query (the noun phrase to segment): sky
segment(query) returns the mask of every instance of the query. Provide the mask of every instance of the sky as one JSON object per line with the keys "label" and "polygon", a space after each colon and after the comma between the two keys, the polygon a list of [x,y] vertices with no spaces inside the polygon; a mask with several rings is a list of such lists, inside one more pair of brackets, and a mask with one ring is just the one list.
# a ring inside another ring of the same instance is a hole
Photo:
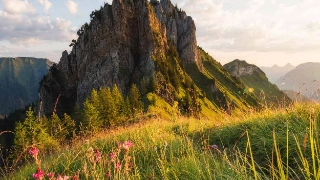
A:
{"label": "sky", "polygon": [[[197,29],[197,41],[199,45],[218,61],[224,64],[235,59],[240,59],[259,66],[271,66],[275,64],[282,66],[288,63],[296,65],[306,62],[320,62],[320,0],[170,0],[194,19]],[[55,62],[59,61],[63,50],[72,50],[69,46],[71,40],[77,38],[76,31],[86,22],[90,21],[89,15],[93,10],[98,9],[106,3],[112,4],[112,0],[0,0],[0,57],[30,57],[47,58]]]}

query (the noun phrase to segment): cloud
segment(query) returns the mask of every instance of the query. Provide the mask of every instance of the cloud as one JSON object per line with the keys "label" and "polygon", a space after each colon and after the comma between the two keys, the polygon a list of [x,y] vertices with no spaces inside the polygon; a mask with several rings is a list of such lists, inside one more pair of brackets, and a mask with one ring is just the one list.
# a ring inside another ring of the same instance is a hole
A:
{"label": "cloud", "polygon": [[38,2],[44,6],[44,9],[47,14],[49,10],[52,6],[52,3],[48,0],[38,0]]}
{"label": "cloud", "polygon": [[4,6],[4,10],[9,13],[12,14],[34,14],[36,13],[36,9],[27,1],[29,0],[2,0]]}
{"label": "cloud", "polygon": [[78,9],[78,4],[71,0],[67,0],[69,1],[66,3],[66,5],[68,9],[71,14],[77,14],[78,10],[77,7]]}
{"label": "cloud", "polygon": [[188,15],[194,19],[197,27],[197,39],[199,45],[210,51],[239,52],[243,51],[258,52],[269,52],[280,51],[288,53],[299,51],[312,51],[320,49],[320,18],[318,8],[320,5],[320,1],[308,0],[294,2],[290,0],[277,1],[269,0],[186,0],[182,1],[178,0],[172,0],[173,5],[177,3],[178,7],[186,11]]}
{"label": "cloud", "polygon": [[45,41],[49,41],[70,42],[76,36],[76,32],[73,30],[71,30],[71,21],[61,18],[57,17],[56,19],[52,20],[48,17],[28,17],[16,15],[12,15],[6,12],[0,10],[0,24],[3,24],[0,27],[0,41],[8,41],[14,44],[21,45],[28,47],[32,46]]}

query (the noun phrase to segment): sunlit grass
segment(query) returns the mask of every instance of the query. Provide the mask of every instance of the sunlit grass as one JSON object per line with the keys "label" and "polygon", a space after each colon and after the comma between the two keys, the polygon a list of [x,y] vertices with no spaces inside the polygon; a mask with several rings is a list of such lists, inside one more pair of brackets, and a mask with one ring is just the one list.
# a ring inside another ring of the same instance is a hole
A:
{"label": "sunlit grass", "polygon": [[[320,105],[308,103],[295,105],[291,108],[279,110],[268,110],[258,113],[248,113],[232,117],[226,115],[219,117],[224,119],[195,119],[177,116],[167,116],[171,119],[153,118],[145,118],[138,123],[132,125],[98,133],[91,137],[79,139],[71,147],[65,146],[53,154],[39,154],[41,161],[40,167],[46,173],[53,172],[71,177],[75,176],[81,179],[107,179],[108,172],[111,179],[318,179],[320,175],[319,166],[318,129],[320,109]],[[127,156],[133,164],[129,171],[124,171],[126,152],[122,149],[118,156],[122,169],[117,171],[110,160],[110,153],[117,151],[119,142],[129,141],[133,143]],[[17,169],[10,175],[6,174],[4,179],[31,179],[37,168],[37,164],[31,159],[25,165]],[[88,153],[91,148],[100,152],[102,159],[93,164]],[[214,144],[219,148],[211,148]]]}

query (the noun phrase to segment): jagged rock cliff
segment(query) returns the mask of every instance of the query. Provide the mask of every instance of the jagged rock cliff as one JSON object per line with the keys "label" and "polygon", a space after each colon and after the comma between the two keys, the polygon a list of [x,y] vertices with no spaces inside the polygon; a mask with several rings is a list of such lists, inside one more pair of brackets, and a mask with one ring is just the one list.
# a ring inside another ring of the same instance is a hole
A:
{"label": "jagged rock cliff", "polygon": [[5,115],[16,109],[21,108],[37,100],[38,98],[38,94],[39,82],[48,71],[48,70],[53,63],[46,59],[41,59],[26,57],[19,57],[15,58],[0,58],[0,114]]}
{"label": "jagged rock cliff", "polygon": [[51,113],[56,99],[61,94],[61,101],[70,102],[62,108],[72,107],[75,102],[82,103],[94,87],[97,88],[104,86],[111,86],[116,83],[122,92],[126,92],[128,85],[134,83],[138,84],[143,77],[149,78],[153,76],[155,68],[155,58],[164,58],[168,50],[168,44],[173,43],[176,47],[183,64],[196,64],[201,70],[202,66],[198,51],[195,33],[196,29],[193,20],[183,12],[174,7],[169,0],[153,1],[149,2],[146,0],[114,0],[111,6],[107,4],[98,11],[92,12],[90,24],[85,24],[78,32],[79,37],[73,44],[72,52],[69,55],[67,51],[63,52],[59,64],[51,70],[47,76],[47,80],[42,85],[40,89],[41,98],[43,102],[43,108],[46,113]]}
{"label": "jagged rock cliff", "polygon": [[225,65],[224,66],[229,72],[232,75],[239,78],[240,77],[244,76],[248,76],[252,75],[256,72],[258,73],[262,73],[264,74],[258,67],[254,65],[249,65],[246,61],[235,59],[237,60],[232,61],[232,62]]}

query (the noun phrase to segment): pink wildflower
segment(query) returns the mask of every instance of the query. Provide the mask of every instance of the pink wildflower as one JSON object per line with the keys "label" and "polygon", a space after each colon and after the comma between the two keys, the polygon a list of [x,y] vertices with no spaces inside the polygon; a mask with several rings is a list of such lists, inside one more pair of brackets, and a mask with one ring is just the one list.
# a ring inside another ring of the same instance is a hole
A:
{"label": "pink wildflower", "polygon": [[42,179],[44,175],[44,171],[42,170],[38,167],[38,168],[35,174],[33,174],[33,178],[37,180],[42,180]]}
{"label": "pink wildflower", "polygon": [[106,178],[110,178],[111,176],[110,172],[107,172],[106,174]]}
{"label": "pink wildflower", "polygon": [[95,151],[95,162],[98,162],[101,158],[101,154],[97,148]]}
{"label": "pink wildflower", "polygon": [[47,173],[47,177],[49,178],[53,178],[54,176],[54,172],[50,172],[52,173]]}
{"label": "pink wildflower", "polygon": [[115,167],[118,171],[119,170],[121,169],[121,165],[119,161],[118,163],[116,163]]}
{"label": "pink wildflower", "polygon": [[64,176],[62,177],[59,173],[56,179],[57,180],[68,180],[69,178],[69,176]]}
{"label": "pink wildflower", "polygon": [[114,161],[114,160],[116,157],[116,153],[112,152],[113,153],[110,153],[109,157],[110,155],[110,160],[113,161]]}
{"label": "pink wildflower", "polygon": [[33,157],[36,158],[39,152],[39,150],[35,147],[34,146],[29,150],[29,154]]}
{"label": "pink wildflower", "polygon": [[130,141],[125,141],[123,144],[123,148],[128,151],[130,147],[134,146],[132,145],[134,144]]}

